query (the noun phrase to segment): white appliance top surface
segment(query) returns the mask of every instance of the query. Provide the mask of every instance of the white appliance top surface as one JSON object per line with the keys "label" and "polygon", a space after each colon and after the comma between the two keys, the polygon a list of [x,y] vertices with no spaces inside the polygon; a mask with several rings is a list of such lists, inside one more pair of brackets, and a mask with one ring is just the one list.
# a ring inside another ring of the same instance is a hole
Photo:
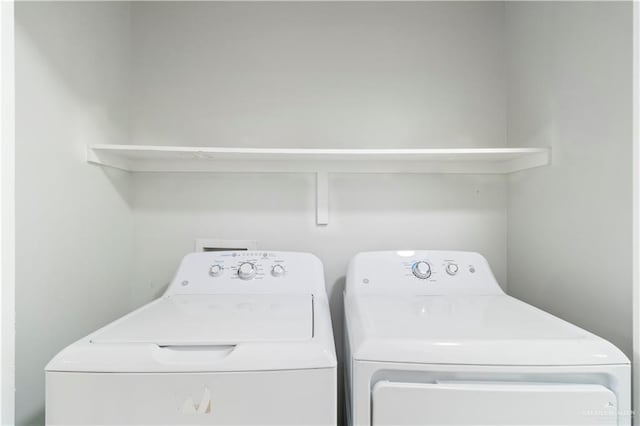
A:
{"label": "white appliance top surface", "polygon": [[265,294],[219,295],[178,295],[166,296],[139,309],[93,334],[90,341],[94,343],[149,343],[161,346],[190,346],[234,344],[248,342],[306,341],[313,337],[313,296],[298,294],[286,295],[281,294],[275,295]]}
{"label": "white appliance top surface", "polygon": [[360,343],[354,350],[356,358],[363,360],[434,363],[522,365],[557,365],[627,363],[626,357],[610,343],[574,325],[507,295],[438,296],[384,295],[360,295],[348,301],[349,321],[357,326],[350,333],[360,333],[357,337]]}
{"label": "white appliance top surface", "polygon": [[592,336],[589,333],[542,311],[508,296],[414,296],[396,297],[387,296],[363,296],[357,301],[365,329],[372,337],[384,339],[405,340],[431,340],[440,342],[466,340],[497,340],[506,339],[513,340],[536,339],[579,339]]}

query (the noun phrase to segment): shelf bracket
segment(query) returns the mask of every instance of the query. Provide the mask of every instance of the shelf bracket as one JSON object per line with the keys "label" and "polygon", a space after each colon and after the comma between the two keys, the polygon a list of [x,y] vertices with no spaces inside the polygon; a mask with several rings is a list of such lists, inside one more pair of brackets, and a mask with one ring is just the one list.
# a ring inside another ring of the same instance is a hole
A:
{"label": "shelf bracket", "polygon": [[317,225],[327,225],[329,222],[329,205],[328,182],[328,172],[325,171],[316,173],[316,219]]}

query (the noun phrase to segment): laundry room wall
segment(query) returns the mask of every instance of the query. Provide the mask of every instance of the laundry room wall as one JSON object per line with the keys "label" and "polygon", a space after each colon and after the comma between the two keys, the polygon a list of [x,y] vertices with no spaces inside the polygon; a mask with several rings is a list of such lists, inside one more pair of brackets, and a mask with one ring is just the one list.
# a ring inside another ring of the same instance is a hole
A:
{"label": "laundry room wall", "polygon": [[[140,2],[132,5],[133,59],[132,143],[205,146],[297,147],[433,147],[506,146],[503,4],[497,3],[217,3]],[[375,175],[331,175],[331,223],[325,227],[315,226],[314,175],[215,175],[141,174],[135,176],[136,251],[135,304],[150,300],[170,277],[181,255],[192,249],[196,237],[256,238],[261,248],[307,250],[325,253],[324,262],[338,267],[329,271],[330,287],[344,272],[349,256],[360,250],[408,247],[477,249],[488,255],[503,286],[506,280],[505,183],[503,177]]]}
{"label": "laundry room wall", "polygon": [[130,186],[125,173],[87,165],[85,159],[86,145],[96,143],[127,143],[129,68],[129,4],[116,2],[18,2],[15,7],[16,17],[16,346],[16,423],[20,425],[44,424],[44,366],[63,347],[128,311],[132,252],[133,221],[129,203]]}
{"label": "laundry room wall", "polygon": [[632,192],[632,90],[633,30],[631,2],[513,2],[506,5],[508,52],[508,139],[511,146],[552,146],[554,163],[549,167],[514,174],[509,178],[508,279],[511,294],[587,329],[613,342],[630,356],[632,352]]}
{"label": "laundry room wall", "polygon": [[132,136],[134,143],[201,146],[338,147],[448,147],[501,146],[505,144],[503,4],[487,2],[394,3],[390,2],[218,2],[139,2],[133,4],[133,83]]}

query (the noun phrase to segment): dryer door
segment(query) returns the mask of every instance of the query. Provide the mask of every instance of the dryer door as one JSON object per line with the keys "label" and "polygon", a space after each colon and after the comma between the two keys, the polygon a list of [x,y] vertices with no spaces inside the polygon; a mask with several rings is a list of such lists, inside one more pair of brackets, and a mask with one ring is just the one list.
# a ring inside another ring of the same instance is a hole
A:
{"label": "dryer door", "polygon": [[431,383],[408,383],[385,381],[375,383],[372,399],[373,411],[372,425],[537,425],[617,425],[617,398],[613,392],[601,385],[586,384],[491,382],[451,381]]}

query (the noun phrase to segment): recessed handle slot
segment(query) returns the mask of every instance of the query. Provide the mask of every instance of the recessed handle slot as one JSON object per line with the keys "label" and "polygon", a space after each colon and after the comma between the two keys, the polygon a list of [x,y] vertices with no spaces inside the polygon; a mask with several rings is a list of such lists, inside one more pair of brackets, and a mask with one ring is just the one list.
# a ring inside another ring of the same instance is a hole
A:
{"label": "recessed handle slot", "polygon": [[224,359],[234,351],[236,345],[192,345],[188,346],[178,345],[169,345],[167,346],[157,346],[156,355],[159,361],[167,364],[180,363],[198,363],[198,364],[215,362]]}

